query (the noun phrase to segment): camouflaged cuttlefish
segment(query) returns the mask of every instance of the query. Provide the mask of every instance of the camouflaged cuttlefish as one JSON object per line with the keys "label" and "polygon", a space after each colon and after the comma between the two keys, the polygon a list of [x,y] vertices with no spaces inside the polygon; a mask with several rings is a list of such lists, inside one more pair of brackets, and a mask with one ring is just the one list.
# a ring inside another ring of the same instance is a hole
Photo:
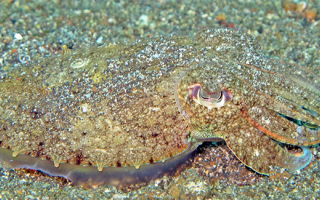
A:
{"label": "camouflaged cuttlefish", "polygon": [[[269,174],[271,167],[286,168],[290,171],[296,171],[308,165],[312,157],[308,146],[320,143],[320,97],[319,77],[306,69],[296,65],[269,60],[260,52],[260,48],[250,36],[229,29],[202,30],[194,38],[178,36],[142,39],[130,44],[117,44],[78,50],[74,52],[64,48],[60,56],[13,70],[1,71],[0,88],[0,138],[1,144],[0,157],[2,164],[10,168],[27,168],[36,169],[52,175],[64,176],[79,185],[97,185],[106,184],[113,185],[130,184],[159,177],[162,172],[174,171],[179,162],[184,162],[201,142],[218,138],[224,139],[231,150],[245,165],[262,174]],[[303,151],[302,155],[295,155],[288,152],[282,143],[300,146]]]}

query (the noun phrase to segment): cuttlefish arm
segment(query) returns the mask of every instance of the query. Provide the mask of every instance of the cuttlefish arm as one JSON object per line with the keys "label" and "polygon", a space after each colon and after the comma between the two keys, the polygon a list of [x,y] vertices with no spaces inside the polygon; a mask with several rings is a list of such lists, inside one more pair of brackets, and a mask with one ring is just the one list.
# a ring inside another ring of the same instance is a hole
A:
{"label": "cuttlefish arm", "polygon": [[219,137],[225,140],[228,146],[239,160],[247,166],[260,174],[269,175],[272,167],[276,167],[285,168],[290,172],[294,172],[302,169],[310,163],[312,159],[312,154],[308,147],[300,146],[304,152],[300,155],[289,153],[287,149],[281,147],[278,143],[271,139],[254,126],[245,122],[245,119],[240,119],[238,127],[236,126],[231,130],[212,133],[194,133],[196,140],[202,141],[206,138],[207,139]]}
{"label": "cuttlefish arm", "polygon": [[297,65],[278,61],[273,61],[269,63],[272,67],[269,69],[266,67],[259,68],[254,66],[241,63],[237,63],[253,72],[251,74],[258,73],[262,75],[258,77],[262,84],[253,84],[255,76],[241,75],[241,73],[233,73],[241,85],[246,86],[247,90],[246,98],[250,97],[253,104],[248,103],[243,106],[242,113],[251,123],[255,124],[259,127],[263,127],[263,132],[277,141],[289,144],[296,145],[312,146],[320,143],[320,84],[319,86],[320,79],[316,74],[307,69]]}

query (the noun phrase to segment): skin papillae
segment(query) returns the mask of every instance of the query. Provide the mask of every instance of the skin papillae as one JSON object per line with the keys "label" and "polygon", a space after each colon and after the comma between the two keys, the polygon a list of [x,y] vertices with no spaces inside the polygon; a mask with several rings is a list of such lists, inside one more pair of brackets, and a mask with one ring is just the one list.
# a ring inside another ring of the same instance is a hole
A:
{"label": "skin papillae", "polygon": [[[129,170],[126,184],[131,184],[146,180],[142,176],[154,176],[142,171],[171,171],[187,158],[201,142],[218,138],[224,139],[237,158],[246,165],[259,173],[268,174],[271,167],[282,167],[294,171],[303,168],[310,162],[312,155],[307,147],[320,142],[319,122],[320,106],[319,99],[320,94],[319,79],[316,75],[304,68],[296,65],[268,59],[260,52],[260,48],[253,38],[243,33],[227,29],[202,30],[194,37],[176,36],[141,39],[134,42],[82,49],[72,52],[65,48],[59,56],[16,69],[1,72],[0,87],[0,138],[1,142],[0,161],[10,168],[27,168],[38,169],[49,174],[67,177],[77,185],[86,184],[97,185],[106,184],[120,186],[122,181],[113,178]],[[281,143],[301,146],[304,155],[298,156],[288,153]],[[100,176],[113,181],[96,180]],[[113,177],[107,175],[112,168]],[[169,165],[160,165],[165,161]]]}

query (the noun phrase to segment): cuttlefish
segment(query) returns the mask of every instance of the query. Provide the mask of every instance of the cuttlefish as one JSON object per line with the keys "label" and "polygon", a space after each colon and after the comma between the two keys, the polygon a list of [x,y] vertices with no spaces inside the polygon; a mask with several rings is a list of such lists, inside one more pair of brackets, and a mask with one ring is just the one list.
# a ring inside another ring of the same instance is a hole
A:
{"label": "cuttlefish", "polygon": [[[1,70],[0,78],[0,137],[1,145],[0,156],[3,166],[10,168],[26,168],[39,170],[54,176],[62,176],[71,180],[76,185],[113,185],[132,184],[157,178],[175,170],[181,162],[185,162],[202,142],[223,139],[238,159],[250,168],[259,173],[268,175],[273,167],[285,168],[292,172],[302,169],[310,163],[312,155],[308,147],[320,143],[319,127],[320,123],[320,95],[319,78],[307,69],[296,65],[268,59],[261,53],[259,45],[253,38],[243,33],[227,29],[201,30],[195,37],[177,36],[140,39],[136,41],[89,48],[72,51],[64,46],[60,55],[14,69]],[[299,155],[290,153],[286,147],[287,143],[303,150]]]}

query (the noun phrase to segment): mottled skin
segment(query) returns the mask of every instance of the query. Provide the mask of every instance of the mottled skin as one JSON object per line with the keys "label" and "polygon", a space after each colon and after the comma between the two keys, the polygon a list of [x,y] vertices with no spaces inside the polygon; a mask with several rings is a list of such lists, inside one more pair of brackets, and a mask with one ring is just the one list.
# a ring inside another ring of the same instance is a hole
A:
{"label": "mottled skin", "polygon": [[[211,138],[223,138],[238,158],[245,164],[260,173],[268,174],[270,166],[286,167],[295,171],[310,161],[305,161],[306,156],[300,159],[290,154],[273,140],[294,145],[312,145],[320,142],[319,125],[319,100],[320,90],[318,77],[302,68],[296,66],[268,60],[259,51],[259,47],[251,37],[231,30],[220,29],[199,32],[195,38],[172,36],[174,37],[139,40],[132,44],[119,44],[78,50],[72,53],[65,49],[59,57],[51,59],[13,71],[2,72],[0,83],[0,138],[2,147],[13,149],[13,156],[23,153],[53,160],[56,167],[62,162],[97,165],[100,171],[105,166],[118,166],[133,165],[138,168],[141,164],[164,160],[185,150],[188,146],[187,140],[201,141]],[[201,90],[213,94],[223,90],[232,94],[232,99],[221,103],[221,107],[208,109],[208,106],[199,104],[190,93],[190,85],[201,84]],[[301,131],[297,132],[297,124],[292,121],[302,122]]]}
{"label": "mottled skin", "polygon": [[[297,132],[298,125],[277,114],[277,112],[314,125],[315,126],[319,124],[319,118],[312,115],[308,112],[297,107],[294,103],[301,102],[302,97],[298,93],[303,91],[308,92],[310,96],[317,97],[305,88],[300,87],[295,82],[290,80],[288,72],[286,79],[282,75],[276,76],[274,72],[268,72],[260,73],[261,69],[254,68],[250,66],[235,63],[215,61],[196,65],[192,68],[184,75],[179,83],[178,93],[182,112],[189,123],[189,127],[195,140],[217,137],[224,139],[229,147],[242,162],[256,171],[265,174],[269,174],[270,166],[275,166],[288,168],[290,172],[305,167],[305,161],[311,159],[311,154],[300,160],[295,156],[289,153],[273,140],[295,145],[310,145],[319,143],[319,134],[318,129],[310,129],[305,126],[301,126],[301,133]],[[223,107],[209,109],[205,106],[195,102],[188,91],[188,86],[194,82],[202,84],[202,87],[216,85],[215,88],[219,88],[230,91],[233,97],[232,101],[225,103]],[[319,113],[319,103],[313,105],[314,100],[310,99],[309,103],[305,100],[302,105]],[[288,81],[292,87],[297,89],[291,91],[291,95],[285,92],[289,89],[284,85]],[[229,64],[236,65],[235,69],[230,70]],[[273,70],[279,70],[278,66],[273,66]],[[266,83],[261,80],[268,80]]]}

